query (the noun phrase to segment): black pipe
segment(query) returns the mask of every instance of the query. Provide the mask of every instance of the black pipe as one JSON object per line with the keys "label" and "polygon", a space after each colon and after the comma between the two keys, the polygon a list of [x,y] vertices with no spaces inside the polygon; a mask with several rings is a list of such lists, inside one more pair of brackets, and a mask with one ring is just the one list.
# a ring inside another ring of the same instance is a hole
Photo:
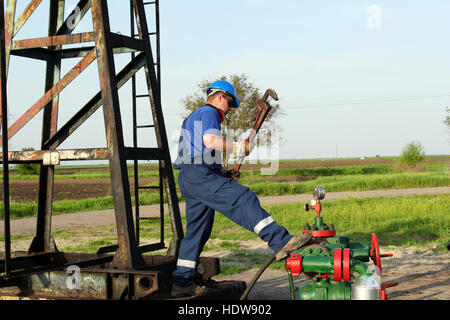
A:
{"label": "black pipe", "polygon": [[275,254],[271,256],[259,270],[255,275],[249,285],[244,292],[240,298],[240,300],[246,300],[248,295],[257,281],[270,264],[275,260],[276,256]]}

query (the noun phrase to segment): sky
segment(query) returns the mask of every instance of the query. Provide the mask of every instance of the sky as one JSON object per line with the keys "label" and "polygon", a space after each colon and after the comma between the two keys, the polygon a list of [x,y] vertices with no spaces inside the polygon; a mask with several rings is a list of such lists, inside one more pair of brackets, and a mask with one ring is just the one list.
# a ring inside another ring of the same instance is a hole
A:
{"label": "sky", "polygon": [[[161,33],[162,105],[171,151],[182,121],[183,108],[181,99],[198,91],[198,84],[205,80],[213,81],[221,76],[244,75],[262,92],[271,87],[278,93],[280,106],[285,114],[276,121],[284,141],[277,151],[279,159],[293,159],[398,156],[408,142],[419,141],[428,155],[450,154],[450,132],[443,122],[450,106],[450,43],[447,38],[450,31],[450,2],[446,0],[417,1],[411,0],[368,1],[360,0],[281,0],[276,2],[265,0],[192,1],[160,0]],[[8,81],[9,123],[13,122],[43,95],[45,66],[43,62],[12,56]],[[60,127],[99,90],[97,67],[94,63],[62,93],[59,120]],[[100,110],[60,147],[65,149],[76,148],[105,147],[106,143],[102,112]],[[40,113],[10,140],[10,149],[19,150],[24,147],[40,148],[42,118]],[[46,36],[49,0],[45,0],[17,35],[17,40]],[[129,35],[129,1],[109,1],[111,31]],[[119,90],[126,145],[132,146],[130,84]],[[139,124],[152,124],[147,101],[139,100]],[[152,129],[140,129],[139,146],[155,146]],[[75,32],[92,31],[91,15],[87,14]],[[128,54],[115,57],[117,72],[131,59]],[[71,58],[63,63],[64,74],[80,60]],[[138,76],[138,94],[145,93],[145,83],[141,72]],[[18,16],[29,1],[19,0]],[[66,0],[67,8],[73,8],[77,1]],[[153,16],[148,8],[149,25],[153,24]]]}

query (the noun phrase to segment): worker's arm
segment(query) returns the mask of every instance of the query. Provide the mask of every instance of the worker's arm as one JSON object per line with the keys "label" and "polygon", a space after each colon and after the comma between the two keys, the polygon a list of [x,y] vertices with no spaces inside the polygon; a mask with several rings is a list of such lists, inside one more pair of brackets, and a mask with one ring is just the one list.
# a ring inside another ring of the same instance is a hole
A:
{"label": "worker's arm", "polygon": [[233,143],[232,141],[228,141],[222,138],[221,136],[213,134],[205,134],[203,137],[203,142],[204,144],[207,148],[222,151],[228,152],[232,152],[233,150]]}

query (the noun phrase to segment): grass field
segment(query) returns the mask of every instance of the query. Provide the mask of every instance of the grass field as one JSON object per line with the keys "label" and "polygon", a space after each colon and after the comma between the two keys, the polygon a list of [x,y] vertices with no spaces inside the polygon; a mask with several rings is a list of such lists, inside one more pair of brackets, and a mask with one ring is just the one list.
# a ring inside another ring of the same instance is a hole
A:
{"label": "grass field", "polygon": [[[328,202],[324,201],[322,215],[326,224],[334,224],[338,235],[346,235],[353,241],[370,241],[370,234],[376,233],[381,246],[405,246],[426,247],[438,252],[447,252],[446,247],[450,240],[450,194],[440,195],[410,196],[391,198],[382,198],[360,199],[352,198]],[[262,262],[266,260],[270,254],[248,250],[245,245],[250,241],[261,241],[255,234],[238,226],[219,213],[216,213],[214,226],[210,240],[204,248],[204,252],[228,251],[226,257],[221,258],[221,275],[231,274],[255,267],[259,268]],[[286,227],[291,234],[301,234],[305,223],[314,223],[314,214],[305,212],[302,203],[288,205],[274,205],[264,207],[278,223]],[[90,240],[81,244],[74,240],[80,235],[67,231],[54,231],[54,237],[58,239],[74,239],[71,248],[63,248],[65,252],[88,252],[95,253],[99,247],[116,244],[117,240],[113,225],[95,231]],[[159,239],[159,222],[154,220],[141,221],[141,239]],[[165,238],[168,243],[172,235],[168,215],[165,220]],[[275,262],[269,267],[284,270],[284,262]],[[14,236],[13,241],[18,240],[24,236]],[[183,214],[182,221],[184,226],[186,220]]]}
{"label": "grass field", "polygon": [[[242,170],[240,183],[247,186],[259,196],[269,196],[310,193],[316,185],[325,186],[327,192],[372,190],[450,186],[450,157],[435,157],[430,160],[438,160],[424,163],[418,170],[404,170],[398,166],[398,158],[389,158],[390,163],[386,164],[386,158],[374,159],[367,164],[355,165],[339,165],[340,161],[316,161],[316,166],[311,167],[305,166],[306,161],[281,161],[279,170],[275,175],[267,176],[262,175],[260,170],[251,168]],[[53,214],[71,213],[109,209],[114,207],[112,195],[89,197],[89,193],[82,199],[69,199],[72,193],[68,191],[66,200],[53,201]],[[55,181],[62,179],[70,179],[74,188],[81,188],[85,181],[90,181],[96,179],[103,179],[107,184],[110,176],[108,167],[103,166],[95,166],[91,167],[60,167],[56,170]],[[11,202],[11,215],[12,219],[34,216],[38,210],[36,201]],[[159,204],[159,197],[157,193],[142,192],[140,196],[140,205]],[[158,178],[158,172],[153,165],[146,165],[139,173],[140,178]],[[11,181],[18,181],[30,179],[38,180],[37,176],[27,176],[12,174]],[[178,171],[174,171],[176,185]],[[183,201],[180,193],[178,193],[178,200]],[[134,175],[130,168],[129,174],[130,178]],[[346,159],[340,163],[345,164]]]}
{"label": "grass field", "polygon": [[[375,231],[380,238],[380,245],[432,245],[447,244],[450,239],[450,194],[440,195],[408,196],[393,198],[380,198],[362,199],[352,198],[322,203],[325,224],[334,224],[339,233],[347,235],[354,241],[368,241],[367,236]],[[301,234],[305,223],[314,223],[314,214],[304,211],[302,202],[288,205],[273,205],[264,207],[274,218],[278,223],[286,227],[291,234]],[[230,220],[217,212],[211,239],[218,239],[230,243],[221,245],[230,246],[236,246],[235,241],[258,239],[256,235],[236,225]],[[142,236],[152,238],[157,238],[159,233],[159,221],[143,221],[142,226]],[[171,232],[169,224],[167,224],[165,233],[170,237]]]}

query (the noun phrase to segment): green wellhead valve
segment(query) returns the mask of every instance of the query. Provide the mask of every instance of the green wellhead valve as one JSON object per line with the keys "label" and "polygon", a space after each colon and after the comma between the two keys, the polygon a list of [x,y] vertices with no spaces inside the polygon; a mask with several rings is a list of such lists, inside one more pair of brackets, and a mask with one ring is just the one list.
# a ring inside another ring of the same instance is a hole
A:
{"label": "green wellhead valve", "polygon": [[[372,233],[370,242],[351,242],[349,238],[345,236],[336,235],[336,230],[333,224],[325,224],[321,215],[322,207],[321,202],[325,197],[325,189],[320,186],[316,186],[313,193],[313,200],[303,208],[307,211],[314,210],[317,214],[313,225],[306,224],[302,233],[311,233],[313,237],[309,244],[292,253],[286,262],[285,267],[288,273],[291,300],[385,300],[389,298],[385,289],[399,284],[397,283],[381,284],[381,258],[392,256],[392,254],[381,254],[376,234]],[[294,286],[294,278],[302,274],[303,274],[312,282],[301,287]],[[369,265],[370,260],[374,261],[374,265]]]}

